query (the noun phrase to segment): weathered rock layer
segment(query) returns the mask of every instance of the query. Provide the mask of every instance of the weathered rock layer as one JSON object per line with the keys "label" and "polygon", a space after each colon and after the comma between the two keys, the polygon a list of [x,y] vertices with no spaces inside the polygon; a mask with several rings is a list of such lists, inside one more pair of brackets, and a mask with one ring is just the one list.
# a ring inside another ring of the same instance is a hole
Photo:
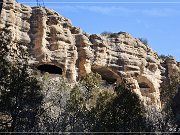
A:
{"label": "weathered rock layer", "polygon": [[81,77],[91,72],[97,72],[101,75],[103,79],[110,83],[120,82],[124,79],[130,84],[135,91],[147,105],[156,105],[157,107],[161,107],[159,89],[162,77],[162,73],[167,69],[163,68],[157,55],[151,48],[144,44],[139,40],[133,37],[129,34],[125,32],[119,33],[114,36],[104,35],[106,36],[98,35],[89,35],[83,32],[78,28],[73,26],[70,21],[52,10],[40,7],[31,7],[20,4],[12,0],[3,0],[3,4],[0,6],[1,10],[0,25],[0,30],[6,29],[10,30],[12,34],[11,40],[12,44],[10,47],[11,51],[11,56],[15,58],[20,54],[22,50],[26,50],[29,54],[29,64],[37,67],[45,64],[50,66],[52,65],[57,67],[62,71],[62,75],[70,81],[75,83]]}

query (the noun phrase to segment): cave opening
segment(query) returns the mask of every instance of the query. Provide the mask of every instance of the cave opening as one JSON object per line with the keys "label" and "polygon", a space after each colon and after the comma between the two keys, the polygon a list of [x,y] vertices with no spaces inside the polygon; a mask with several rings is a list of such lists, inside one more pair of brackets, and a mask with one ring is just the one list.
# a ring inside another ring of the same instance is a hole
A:
{"label": "cave opening", "polygon": [[115,78],[104,75],[101,75],[103,81],[104,79],[106,82],[106,84],[111,84],[109,85],[116,83],[117,79],[115,79]]}
{"label": "cave opening", "polygon": [[116,83],[117,81],[116,77],[114,76],[113,72],[105,68],[101,68],[99,69],[92,69],[92,71],[97,73],[101,75],[102,79],[103,80],[106,82],[103,82],[107,85],[111,85]]}
{"label": "cave opening", "polygon": [[0,0],[0,15],[1,13],[3,4],[3,0]]}
{"label": "cave opening", "polygon": [[144,82],[143,82],[139,83],[139,85],[140,90],[141,90],[145,92],[150,92],[150,87],[148,86],[149,85]]}
{"label": "cave opening", "polygon": [[42,72],[42,73],[47,72],[50,74],[57,74],[62,75],[62,69],[59,67],[54,65],[46,64],[42,64],[44,65],[40,65],[36,68]]}
{"label": "cave opening", "polygon": [[142,88],[151,88],[148,86],[149,85],[144,82],[140,82],[142,83],[139,83],[139,87]]}

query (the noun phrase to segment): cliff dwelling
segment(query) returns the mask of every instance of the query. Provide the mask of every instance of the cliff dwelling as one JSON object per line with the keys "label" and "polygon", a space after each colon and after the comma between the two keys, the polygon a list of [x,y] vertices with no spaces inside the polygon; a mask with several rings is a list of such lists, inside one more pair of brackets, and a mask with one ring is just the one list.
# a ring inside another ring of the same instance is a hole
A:
{"label": "cliff dwelling", "polygon": [[43,73],[48,72],[46,73],[53,74],[62,75],[62,69],[60,67],[53,65],[47,64],[43,64],[41,65],[40,65],[36,68],[39,70]]}
{"label": "cliff dwelling", "polygon": [[147,105],[152,105],[152,103],[156,103],[155,102],[154,92],[156,92],[154,88],[154,86],[151,82],[151,81],[146,78],[142,77],[140,77],[142,78],[138,80],[138,83],[141,94],[144,98]]}
{"label": "cliff dwelling", "polygon": [[141,82],[140,84],[139,82],[139,87],[142,92],[149,93],[151,90],[149,86],[147,86],[149,85],[143,82]]}
{"label": "cliff dwelling", "polygon": [[112,72],[114,71],[109,70],[106,68],[101,68],[97,69],[92,69],[92,71],[97,73],[101,75],[102,79],[103,80],[104,80],[106,84],[111,84],[109,85],[116,83],[117,81],[115,73]]}
{"label": "cliff dwelling", "polygon": [[80,77],[92,72],[97,72],[102,76],[103,82],[108,85],[112,85],[120,83],[124,79],[126,79],[128,84],[132,84],[133,90],[137,92],[143,100],[145,99],[154,100],[156,105],[159,107],[161,106],[159,89],[162,78],[168,77],[168,73],[173,73],[173,70],[166,70],[167,68],[180,66],[175,60],[170,60],[170,62],[162,64],[155,51],[153,51],[150,47],[145,45],[138,39],[126,32],[116,34],[116,38],[109,35],[103,35],[95,34],[91,35],[83,32],[80,28],[74,26],[71,21],[53,10],[40,7],[31,7],[17,3],[14,0],[10,1],[1,0],[0,7],[1,16],[0,21],[0,29],[11,30],[11,46],[10,50],[13,50],[9,56],[13,56],[11,59],[18,58],[23,48],[29,55],[28,59],[29,64],[41,71],[43,73],[47,72],[53,76],[60,75],[72,83],[77,82]]}

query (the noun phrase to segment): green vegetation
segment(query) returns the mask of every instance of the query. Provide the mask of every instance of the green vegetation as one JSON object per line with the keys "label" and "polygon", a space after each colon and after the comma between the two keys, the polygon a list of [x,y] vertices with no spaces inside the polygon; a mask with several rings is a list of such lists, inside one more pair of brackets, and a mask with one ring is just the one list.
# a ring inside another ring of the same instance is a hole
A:
{"label": "green vegetation", "polygon": [[41,89],[36,78],[32,77],[30,73],[29,72],[28,67],[27,65],[23,65],[14,62],[13,65],[8,59],[8,50],[10,50],[6,47],[11,44],[10,41],[8,34],[11,35],[10,31],[5,32],[8,35],[4,35],[3,31],[1,31],[0,36],[0,49],[1,47],[0,54],[0,79],[1,77],[0,84],[0,115],[1,113],[0,120],[0,131],[17,132],[29,131],[33,131],[38,123],[38,112],[41,111],[41,104],[43,97],[41,93]]}
{"label": "green vegetation", "polygon": [[27,131],[32,130],[35,125],[37,121],[35,120],[38,112],[41,108],[41,102],[43,97],[42,97],[40,85],[39,87],[38,82],[34,77],[31,77],[27,72],[27,68],[25,67],[21,68],[12,66],[9,65],[9,73],[4,76],[3,79],[3,83],[1,79],[1,88],[0,103],[0,107],[1,113],[7,116],[11,117],[10,120],[5,123],[0,123],[4,125],[1,126],[7,126],[3,124],[9,124],[7,123],[11,122],[11,127],[7,130],[12,132],[17,131]]}
{"label": "green vegetation", "polygon": [[112,34],[112,32],[105,31],[100,34],[103,36],[107,36]]}
{"label": "green vegetation", "polygon": [[160,55],[158,56],[160,60],[161,59],[164,63],[167,59],[172,59],[174,57],[171,55],[166,55],[168,56],[164,55]]}
{"label": "green vegetation", "polygon": [[[150,132],[163,131],[168,132],[172,128],[178,126],[171,107],[173,103],[173,98],[177,92],[177,87],[180,82],[180,74],[176,73],[161,85],[161,100],[163,104],[163,110],[160,112],[153,108],[144,106],[138,96],[130,88],[126,88],[123,84],[106,88],[102,83],[103,81],[100,75],[96,73],[91,73],[85,76],[77,83],[73,86],[69,85],[63,78],[51,78],[48,74],[42,75],[40,73],[34,74],[27,65],[26,61],[22,62],[11,62],[8,55],[9,51],[8,46],[12,45],[9,38],[11,34],[10,30],[5,33],[1,32],[0,35],[0,91],[0,131],[7,132],[34,132],[32,131],[41,132]],[[118,34],[116,33],[115,35],[111,34],[112,37]]]}
{"label": "green vegetation", "polygon": [[129,90],[123,87],[123,86],[119,86],[115,88],[115,95],[106,92],[101,94],[98,99],[97,105],[94,109],[96,121],[95,129],[93,130],[97,131],[102,132],[100,131],[107,132],[137,132],[145,130],[144,119],[144,111],[143,106],[140,101],[137,95]]}
{"label": "green vegetation", "polygon": [[176,72],[174,72],[174,74],[167,80],[160,85],[162,85],[161,88],[161,99],[163,106],[163,110],[162,110],[166,115],[165,114],[166,123],[164,124],[168,125],[169,124],[173,126],[171,127],[176,127],[176,118],[175,120],[176,114],[174,113],[177,113],[177,109],[179,108],[179,105],[174,105],[177,104],[177,100],[175,103],[174,98],[175,96],[179,96],[178,89],[177,89],[180,84],[180,73]]}
{"label": "green vegetation", "polygon": [[123,32],[121,31],[117,33],[109,32],[105,31],[100,34],[103,36],[108,36],[110,38],[118,38],[120,34],[123,34],[127,32]]}
{"label": "green vegetation", "polygon": [[[101,84],[101,76],[96,73],[91,73],[83,78],[79,84],[74,86],[72,89],[61,79],[57,81],[50,81],[47,74],[39,80],[42,84],[41,86],[36,79],[30,76],[26,73],[27,69],[23,70],[20,68],[18,68],[17,72],[12,73],[11,77],[13,82],[9,82],[6,79],[4,87],[6,83],[7,89],[1,89],[1,94],[0,99],[1,109],[3,114],[7,113],[7,115],[12,119],[6,123],[11,125],[9,126],[1,126],[1,131],[19,131],[23,132],[24,131],[28,132],[32,131],[55,132],[65,131],[72,132],[92,132],[98,131],[102,132],[131,131],[138,131],[143,129],[141,124],[144,119],[144,110],[142,105],[137,95],[128,90],[121,86],[119,86],[114,89],[103,90]],[[53,113],[52,110],[58,111]],[[8,90],[9,86],[11,88]]]}
{"label": "green vegetation", "polygon": [[143,38],[138,38],[144,45],[149,46],[148,41],[147,39]]}
{"label": "green vegetation", "polygon": [[119,34],[117,33],[113,33],[108,36],[110,38],[118,38]]}
{"label": "green vegetation", "polygon": [[[0,98],[1,110],[1,114],[10,116],[9,120],[4,123],[1,120],[1,131],[30,131],[53,132],[125,132],[144,132],[167,131],[171,128],[176,125],[171,109],[168,103],[175,94],[167,90],[176,90],[176,86],[179,82],[179,80],[172,80],[172,84],[169,84],[168,88],[164,88],[162,92],[164,104],[164,108],[161,112],[148,108],[144,107],[139,98],[135,93],[121,85],[118,86],[113,89],[105,89],[101,84],[101,76],[96,73],[91,73],[86,76],[76,85],[72,88],[68,86],[66,82],[62,79],[58,80],[51,80],[47,74],[42,77],[38,81],[33,77],[26,73],[27,69],[23,70],[19,67],[18,70],[9,76],[13,82],[9,82],[6,79],[4,85],[1,81],[1,94]],[[16,77],[16,80],[12,79]]]}

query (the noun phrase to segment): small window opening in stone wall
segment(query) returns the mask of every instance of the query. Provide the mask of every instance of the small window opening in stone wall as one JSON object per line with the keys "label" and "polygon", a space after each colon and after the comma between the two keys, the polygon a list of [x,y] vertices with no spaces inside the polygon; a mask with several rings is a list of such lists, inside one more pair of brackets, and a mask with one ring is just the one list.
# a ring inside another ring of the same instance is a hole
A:
{"label": "small window opening in stone wall", "polygon": [[48,72],[50,74],[57,74],[62,75],[62,69],[59,67],[54,65],[46,64],[42,64],[44,65],[40,65],[36,68],[39,70],[43,73]]}

